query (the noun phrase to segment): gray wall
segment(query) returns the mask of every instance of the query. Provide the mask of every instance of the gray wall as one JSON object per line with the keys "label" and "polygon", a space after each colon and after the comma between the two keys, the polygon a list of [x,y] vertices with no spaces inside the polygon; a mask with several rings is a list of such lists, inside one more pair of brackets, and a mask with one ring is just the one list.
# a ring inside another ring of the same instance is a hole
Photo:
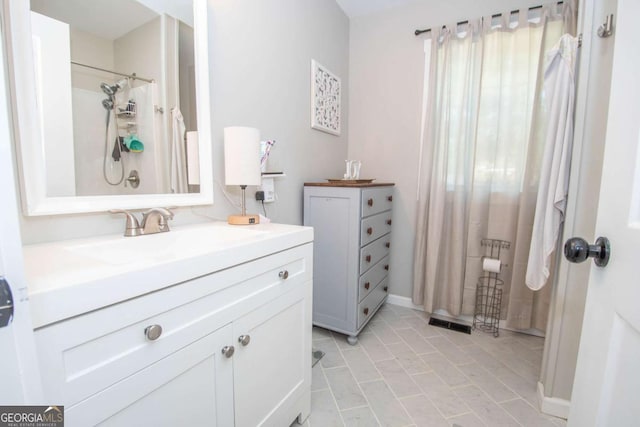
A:
{"label": "gray wall", "polygon": [[[276,179],[277,202],[267,205],[267,211],[275,222],[302,224],[302,182],[341,176],[347,149],[348,121],[348,92],[349,20],[334,1],[320,0],[209,0],[209,15],[214,182],[214,205],[207,207],[179,208],[174,221],[176,225],[204,221],[210,218],[222,219],[238,210],[224,195],[223,128],[230,125],[251,126],[260,129],[263,137],[277,140],[270,161],[270,168],[284,171],[288,177]],[[98,213],[91,214],[38,217],[22,217],[22,237],[25,244],[71,238],[123,232],[124,220],[120,216]],[[341,137],[310,129],[310,64],[312,57],[342,78],[343,90],[342,104],[343,118]],[[252,199],[255,188],[248,187],[249,211],[257,213],[261,210]],[[239,203],[239,190],[227,188],[234,205]]]}

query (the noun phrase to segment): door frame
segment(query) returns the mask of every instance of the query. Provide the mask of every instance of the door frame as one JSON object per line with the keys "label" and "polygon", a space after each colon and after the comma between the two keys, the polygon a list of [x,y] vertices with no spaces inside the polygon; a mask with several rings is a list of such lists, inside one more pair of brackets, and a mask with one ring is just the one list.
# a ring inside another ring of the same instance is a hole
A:
{"label": "door frame", "polygon": [[[608,106],[608,95],[605,102],[593,99],[603,67],[597,49],[602,48],[611,50],[610,54],[612,59],[613,38],[600,39],[595,32],[602,12],[615,13],[616,0],[608,0],[603,3],[595,0],[580,0],[577,33],[582,35],[582,45],[579,51],[579,63],[574,126],[574,142],[565,221],[559,248],[568,237],[579,235],[592,241],[595,233],[596,217],[599,196],[594,198],[592,194],[599,194]],[[576,366],[580,337],[576,332],[577,322],[582,329],[583,311],[576,316],[576,308],[584,309],[590,269],[565,262],[560,248],[556,254],[557,275],[554,281],[538,391],[538,396],[541,412],[564,418],[568,418],[571,393]],[[602,136],[592,137],[595,120],[600,122]],[[594,165],[594,157],[601,156],[598,164]],[[596,114],[597,110],[604,110],[604,114]],[[612,69],[610,61],[608,72]]]}
{"label": "door frame", "polygon": [[[11,104],[10,87],[8,83],[7,39],[4,33],[7,27],[3,25],[2,39],[0,45],[0,192],[3,196],[0,205],[0,272],[6,279],[13,293],[14,311],[12,323],[2,330],[2,353],[0,357],[6,375],[2,375],[4,389],[9,391],[0,404],[5,405],[44,404],[39,372],[34,335],[29,307],[28,290],[24,269],[17,188],[15,169],[15,149]],[[3,20],[6,12],[6,2],[3,0],[1,13]]]}

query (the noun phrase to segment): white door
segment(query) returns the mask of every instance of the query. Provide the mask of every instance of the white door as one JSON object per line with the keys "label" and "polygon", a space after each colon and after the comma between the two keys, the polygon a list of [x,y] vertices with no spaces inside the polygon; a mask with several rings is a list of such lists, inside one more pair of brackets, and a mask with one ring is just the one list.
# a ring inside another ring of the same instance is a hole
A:
{"label": "white door", "polygon": [[[596,229],[596,235],[609,237],[611,244],[611,260],[605,268],[592,266],[588,287],[583,326],[569,418],[569,426],[581,427],[594,426],[639,426],[640,420],[640,182],[640,57],[637,53],[640,39],[636,18],[640,15],[640,2],[636,0],[619,0],[616,14],[614,60],[602,180]],[[600,102],[595,98],[589,102]]]}
{"label": "white door", "polygon": [[[0,276],[4,277],[9,284],[13,295],[14,311],[12,322],[8,326],[0,328],[0,405],[42,404],[41,391],[30,317],[28,309],[27,290],[24,276],[21,241],[19,231],[18,210],[12,161],[10,124],[8,110],[9,100],[5,82],[4,45],[0,42]],[[5,305],[5,301],[0,301],[0,306]]]}

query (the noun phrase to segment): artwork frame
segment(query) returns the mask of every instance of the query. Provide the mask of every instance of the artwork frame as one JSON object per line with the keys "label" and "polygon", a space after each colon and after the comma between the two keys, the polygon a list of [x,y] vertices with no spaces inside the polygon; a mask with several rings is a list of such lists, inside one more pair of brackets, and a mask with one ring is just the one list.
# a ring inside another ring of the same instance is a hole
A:
{"label": "artwork frame", "polygon": [[338,136],[341,134],[341,79],[321,64],[312,59],[311,62],[311,128]]}

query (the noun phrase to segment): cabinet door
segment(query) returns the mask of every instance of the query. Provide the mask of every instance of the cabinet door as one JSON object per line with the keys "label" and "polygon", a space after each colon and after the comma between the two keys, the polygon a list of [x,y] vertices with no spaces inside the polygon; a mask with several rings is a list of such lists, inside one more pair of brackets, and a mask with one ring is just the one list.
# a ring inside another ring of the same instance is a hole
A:
{"label": "cabinet door", "polygon": [[103,425],[108,426],[174,426],[185,425],[230,426],[234,425],[233,414],[233,358],[227,358],[220,353],[224,346],[232,345],[232,325],[227,325],[87,399],[69,408],[65,408],[66,421],[69,426]]}
{"label": "cabinet door", "polygon": [[[309,408],[311,365],[311,283],[300,283],[292,290],[234,322],[233,327],[235,343],[237,350],[234,355],[234,384],[235,422],[237,427],[274,426],[288,426],[300,414],[300,399],[308,399],[302,407]],[[246,345],[240,343],[240,337],[245,337]],[[308,415],[308,408],[307,413],[302,415],[303,419]]]}

